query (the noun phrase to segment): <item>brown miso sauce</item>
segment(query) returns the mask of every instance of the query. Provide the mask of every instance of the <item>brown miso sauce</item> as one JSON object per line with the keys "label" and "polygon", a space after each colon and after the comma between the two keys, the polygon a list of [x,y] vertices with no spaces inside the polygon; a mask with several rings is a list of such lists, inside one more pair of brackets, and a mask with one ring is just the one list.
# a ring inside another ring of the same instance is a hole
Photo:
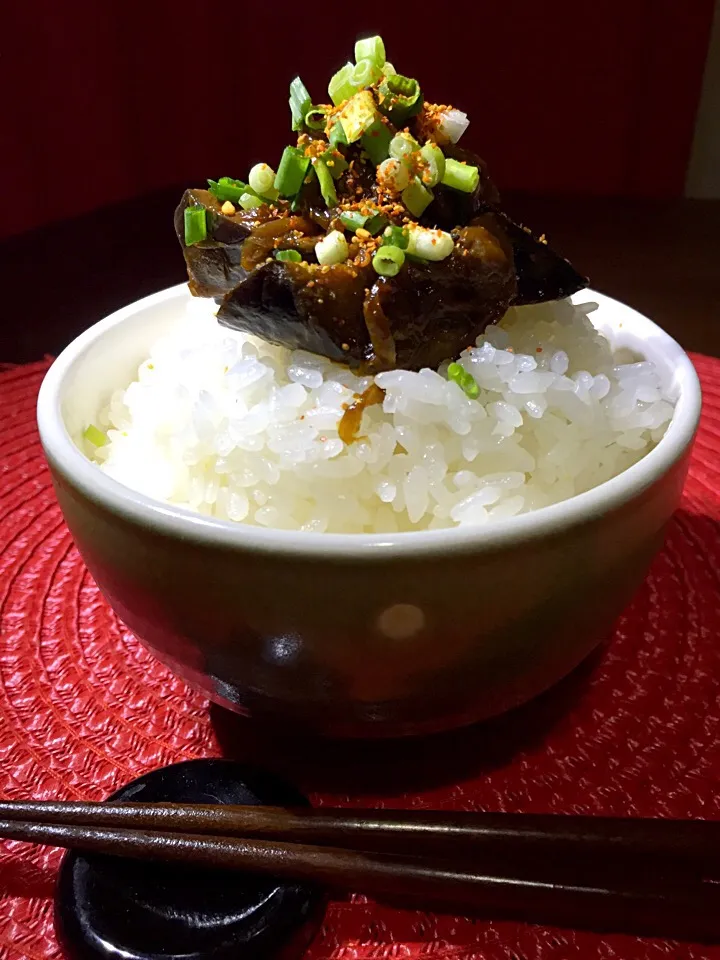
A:
{"label": "brown miso sauce", "polygon": [[355,441],[360,427],[364,410],[370,406],[383,403],[385,391],[373,383],[361,394],[355,394],[356,398],[346,409],[338,424],[338,433],[341,440],[348,445]]}

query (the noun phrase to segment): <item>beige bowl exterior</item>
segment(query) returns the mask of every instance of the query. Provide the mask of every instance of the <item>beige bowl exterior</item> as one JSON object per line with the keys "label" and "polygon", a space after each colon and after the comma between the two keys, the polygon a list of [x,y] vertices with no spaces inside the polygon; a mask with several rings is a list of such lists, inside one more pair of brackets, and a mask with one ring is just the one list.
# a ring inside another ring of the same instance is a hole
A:
{"label": "beige bowl exterior", "polygon": [[647,319],[597,293],[584,296],[600,303],[600,325],[619,344],[640,348],[664,370],[678,397],[676,414],[665,438],[646,458],[619,477],[571,501],[482,529],[386,535],[339,535],[288,533],[212,520],[143,497],[107,477],[72,443],[113,389],[128,382],[151,343],[183,308],[187,293],[175,287],[132,306],[88,330],[59,357],[43,385],[37,410],[41,436],[63,514],[88,568],[117,614],[156,655],[219,703],[266,723],[329,736],[394,736],[447,729],[497,714],[536,695],[573,669],[608,632],[638,586],[662,541],[664,527],[679,503],[700,407],[698,379],[683,350]]}

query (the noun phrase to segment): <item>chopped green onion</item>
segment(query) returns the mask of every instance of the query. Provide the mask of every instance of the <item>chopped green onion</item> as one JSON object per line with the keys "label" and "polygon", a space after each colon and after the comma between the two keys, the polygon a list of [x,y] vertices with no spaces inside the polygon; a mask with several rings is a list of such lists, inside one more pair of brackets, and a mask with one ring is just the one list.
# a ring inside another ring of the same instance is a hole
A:
{"label": "chopped green onion", "polygon": [[410,212],[416,217],[421,216],[424,211],[434,198],[432,192],[425,187],[417,177],[403,190],[402,197],[403,202]]}
{"label": "chopped green onion", "polygon": [[357,211],[343,211],[340,215],[340,220],[347,229],[354,232],[361,228],[366,230],[373,236],[377,234],[386,224],[386,219],[381,213],[377,213],[370,215],[364,215]]}
{"label": "chopped green onion", "polygon": [[447,368],[447,379],[457,383],[460,385],[465,372],[461,365],[453,361]]}
{"label": "chopped green onion", "polygon": [[454,362],[450,364],[447,370],[448,380],[452,381],[458,384],[468,397],[474,399],[478,397],[479,393],[479,387],[473,376],[469,373],[459,364]]}
{"label": "chopped green onion", "polygon": [[332,176],[328,168],[322,159],[315,159],[313,166],[319,182],[322,195],[327,207],[334,206],[337,202],[337,196]]}
{"label": "chopped green onion", "polygon": [[319,263],[323,265],[333,265],[345,261],[348,256],[348,245],[344,234],[339,231],[331,231],[320,241],[315,246],[316,255]]}
{"label": "chopped green onion", "polygon": [[355,94],[345,103],[338,116],[349,144],[356,142],[373,124],[378,116],[374,98],[371,92],[366,89]]}
{"label": "chopped green onion", "polygon": [[405,261],[405,254],[401,248],[390,245],[379,247],[372,261],[372,265],[375,271],[381,276],[392,277],[396,276],[399,272]]}
{"label": "chopped green onion", "polygon": [[350,231],[355,232],[357,229],[364,228],[368,218],[357,211],[343,211],[340,215],[340,219],[344,226]]}
{"label": "chopped green onion", "polygon": [[379,110],[395,124],[399,125],[422,109],[423,99],[420,87],[416,80],[397,74],[384,78],[378,90]]}
{"label": "chopped green onion", "polygon": [[356,63],[364,59],[368,59],[381,68],[385,61],[385,48],[383,40],[380,36],[373,36],[356,41],[355,46],[355,57]]}
{"label": "chopped green onion", "polygon": [[336,181],[349,166],[348,162],[341,152],[335,149],[331,149],[322,154],[321,158],[328,167],[333,178]]}
{"label": "chopped green onion", "polygon": [[351,79],[353,73],[354,67],[353,63],[348,62],[331,78],[328,88],[328,93],[334,105],[337,106],[350,98],[356,93],[356,89],[353,85]]}
{"label": "chopped green onion", "polygon": [[340,121],[336,120],[333,124],[328,135],[328,140],[331,147],[336,147],[340,144],[347,145],[348,143],[347,137]]}
{"label": "chopped green onion", "polygon": [[368,59],[358,61],[354,68],[350,78],[352,84],[356,90],[360,90],[373,84],[382,78],[381,68]]}
{"label": "chopped green onion", "polygon": [[288,146],[283,153],[274,182],[274,187],[283,197],[291,197],[296,195],[301,188],[311,160],[299,148]]}
{"label": "chopped green onion", "polygon": [[422,148],[420,152],[422,158],[427,164],[427,171],[429,178],[426,182],[428,186],[433,187],[442,181],[446,167],[446,159],[441,149],[435,144],[429,141]]}
{"label": "chopped green onion", "polygon": [[206,239],[207,235],[207,219],[206,208],[200,204],[194,204],[186,207],[184,211],[184,227],[185,245],[190,246]]}
{"label": "chopped green onion", "polygon": [[455,108],[451,107],[436,116],[436,130],[439,135],[453,143],[457,143],[469,125],[469,121],[465,113]]}
{"label": "chopped green onion", "polygon": [[377,180],[381,187],[394,193],[400,193],[409,185],[410,175],[408,168],[402,161],[392,158],[388,158],[380,164],[377,170]]}
{"label": "chopped green onion", "polygon": [[241,181],[226,177],[221,177],[217,182],[208,178],[209,190],[216,198],[220,202],[230,201],[236,203],[242,194],[246,189],[246,184]]}
{"label": "chopped green onion", "polygon": [[477,188],[479,181],[479,170],[477,166],[470,165],[447,158],[445,164],[445,172],[442,178],[442,183],[447,186],[468,193],[472,193]]}
{"label": "chopped green onion", "polygon": [[389,154],[389,149],[392,138],[392,133],[386,124],[378,117],[361,137],[361,144],[370,157],[373,163],[377,166],[385,160]]}
{"label": "chopped green onion", "polygon": [[411,253],[405,250],[406,259],[407,261],[422,265],[427,265],[428,261],[421,257]]}
{"label": "chopped green onion", "polygon": [[275,190],[274,183],[276,175],[274,170],[267,164],[263,163],[258,163],[251,168],[248,179],[251,190],[259,196],[271,199],[277,199],[277,193]]}
{"label": "chopped green onion", "polygon": [[292,118],[292,130],[297,132],[302,130],[305,122],[305,118],[312,105],[312,101],[309,93],[298,76],[290,83],[290,93],[289,102]]}
{"label": "chopped green onion", "polygon": [[404,250],[408,249],[409,239],[408,230],[396,225],[392,225],[385,228],[382,243],[384,245],[392,245]]}
{"label": "chopped green onion", "polygon": [[100,447],[105,445],[108,441],[107,435],[92,423],[85,430],[83,435],[85,439],[95,447]]}
{"label": "chopped green onion", "polygon": [[463,388],[467,396],[471,399],[475,399],[478,397],[480,390],[479,386],[472,375],[468,374],[468,379],[463,383]]}
{"label": "chopped green onion", "polygon": [[240,206],[247,211],[254,209],[262,205],[263,200],[254,193],[247,192],[242,194],[238,201]]}
{"label": "chopped green onion", "polygon": [[381,68],[384,77],[392,76],[398,74],[392,63],[386,61]]}
{"label": "chopped green onion", "polygon": [[365,224],[364,227],[373,237],[386,225],[387,221],[386,217],[382,214],[379,213],[370,217]]}
{"label": "chopped green onion", "polygon": [[298,263],[302,261],[302,255],[296,250],[289,249],[285,250],[277,250],[274,255],[276,260],[283,262],[293,262]]}
{"label": "chopped green onion", "polygon": [[306,126],[311,130],[324,130],[327,122],[328,107],[323,105],[318,106],[312,106],[305,115],[304,121]]}
{"label": "chopped green onion", "polygon": [[418,142],[408,133],[402,132],[393,137],[389,146],[389,155],[396,159],[401,160],[420,149]]}
{"label": "chopped green onion", "polygon": [[453,251],[454,243],[451,234],[438,229],[429,229],[412,223],[408,229],[408,251],[428,261],[438,261],[446,259]]}

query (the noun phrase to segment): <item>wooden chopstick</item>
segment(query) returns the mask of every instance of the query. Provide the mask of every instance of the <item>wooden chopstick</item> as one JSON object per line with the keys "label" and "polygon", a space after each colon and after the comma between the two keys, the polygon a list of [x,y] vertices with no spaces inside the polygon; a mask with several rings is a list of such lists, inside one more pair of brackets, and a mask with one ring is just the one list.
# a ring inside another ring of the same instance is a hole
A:
{"label": "wooden chopstick", "polygon": [[447,860],[510,859],[525,862],[549,858],[571,862],[592,858],[594,863],[644,869],[647,860],[662,861],[702,874],[703,878],[717,877],[720,870],[720,822],[679,820],[543,815],[354,810],[319,808],[284,809],[278,807],[151,803],[30,802],[0,802],[0,819],[34,822],[220,835],[330,846],[418,856],[441,856]]}
{"label": "wooden chopstick", "polygon": [[530,873],[522,875],[483,872],[420,859],[404,859],[396,856],[327,847],[203,835],[4,820],[0,822],[0,834],[6,838],[80,849],[90,852],[205,867],[241,870],[282,878],[317,883],[345,890],[355,890],[415,906],[434,907],[562,925],[619,930],[676,938],[711,941],[720,938],[720,887],[714,884],[680,883],[655,878],[619,877],[610,884],[594,882],[550,882]]}

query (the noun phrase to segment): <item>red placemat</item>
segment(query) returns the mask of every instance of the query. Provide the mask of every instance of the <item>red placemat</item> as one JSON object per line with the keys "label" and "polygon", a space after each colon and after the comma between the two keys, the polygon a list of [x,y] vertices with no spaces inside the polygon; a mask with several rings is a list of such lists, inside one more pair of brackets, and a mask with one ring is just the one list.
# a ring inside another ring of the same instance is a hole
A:
{"label": "red placemat", "polygon": [[[0,372],[0,796],[7,798],[101,798],[140,773],[177,760],[214,755],[257,756],[294,777],[317,803],[711,818],[719,817],[720,559],[720,360],[694,357],[704,388],[704,414],[683,503],[669,530],[666,546],[634,601],[619,622],[612,641],[562,685],[517,712],[471,730],[408,744],[302,751],[302,745],[264,744],[250,724],[209,706],[149,654],[107,607],[79,558],[54,499],[35,429],[35,399],[47,362]],[[720,949],[615,935],[605,936],[510,923],[492,923],[395,910],[357,897],[331,905],[322,933],[310,949],[308,960],[424,956],[517,960],[585,958],[720,958]],[[60,851],[7,842],[0,846],[0,956],[9,960],[61,957],[53,934],[51,900]]]}

